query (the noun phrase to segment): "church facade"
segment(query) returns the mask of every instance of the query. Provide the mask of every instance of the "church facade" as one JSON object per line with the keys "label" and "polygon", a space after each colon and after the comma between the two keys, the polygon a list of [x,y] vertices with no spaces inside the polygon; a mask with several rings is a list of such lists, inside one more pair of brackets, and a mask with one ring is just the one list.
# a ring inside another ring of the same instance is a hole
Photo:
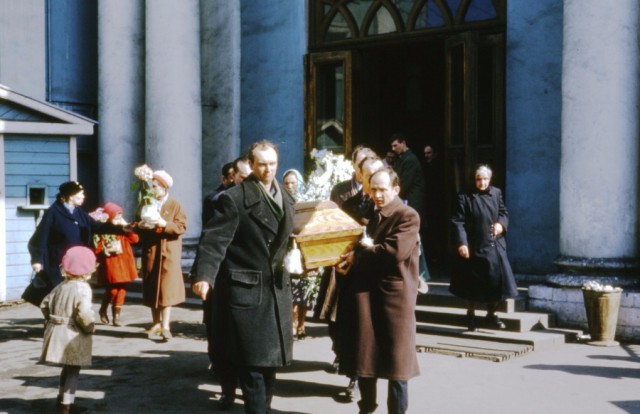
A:
{"label": "church facade", "polygon": [[[311,148],[322,147],[348,154],[355,145],[366,144],[383,154],[392,132],[406,132],[410,147],[419,155],[427,142],[439,149],[445,189],[442,207],[446,213],[454,193],[463,188],[475,163],[491,163],[496,184],[504,189],[511,220],[508,237],[510,260],[519,277],[542,285],[532,302],[544,309],[564,312],[568,290],[591,278],[630,287],[637,282],[640,270],[638,263],[639,140],[638,133],[638,3],[634,0],[620,0],[606,6],[596,0],[579,0],[522,2],[513,0],[305,0],[252,2],[244,0],[119,0],[92,2],[77,0],[0,0],[0,83],[18,92],[97,121],[95,136],[77,138],[77,177],[88,188],[88,208],[110,200],[124,206],[130,219],[136,206],[131,189],[134,168],[143,163],[174,175],[172,193],[186,209],[189,219],[187,237],[194,240],[199,236],[201,199],[218,185],[221,166],[246,151],[252,142],[266,137],[280,145],[280,170],[305,167]],[[7,300],[29,280],[26,273],[17,286],[0,286],[0,299]],[[24,252],[7,252],[6,245],[14,235],[6,233],[4,251],[28,260]]]}

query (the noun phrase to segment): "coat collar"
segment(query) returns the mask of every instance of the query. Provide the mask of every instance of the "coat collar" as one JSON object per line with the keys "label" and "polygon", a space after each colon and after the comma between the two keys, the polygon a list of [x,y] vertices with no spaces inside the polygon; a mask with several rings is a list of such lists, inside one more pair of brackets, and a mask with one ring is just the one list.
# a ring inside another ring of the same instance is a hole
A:
{"label": "coat collar", "polygon": [[404,205],[403,201],[401,200],[399,196],[396,196],[390,203],[379,210],[380,215],[386,218],[387,217],[391,216],[400,206]]}
{"label": "coat collar", "polygon": [[[72,220],[76,221],[77,219],[74,214],[71,213],[64,205],[62,201],[58,200],[56,200],[53,205],[54,208],[62,215]],[[81,207],[75,207],[74,212],[78,209]]]}
{"label": "coat collar", "polygon": [[[257,223],[271,231],[274,235],[278,235],[280,224],[274,215],[267,203],[263,198],[264,196],[257,186],[260,184],[254,175],[250,175],[242,184],[244,195],[244,202],[245,208],[251,210],[250,214]],[[285,229],[289,222],[293,223],[293,199],[280,183],[274,180],[274,185],[278,186],[278,191],[282,192],[283,200],[283,209],[285,214],[282,220],[286,222],[283,223]]]}

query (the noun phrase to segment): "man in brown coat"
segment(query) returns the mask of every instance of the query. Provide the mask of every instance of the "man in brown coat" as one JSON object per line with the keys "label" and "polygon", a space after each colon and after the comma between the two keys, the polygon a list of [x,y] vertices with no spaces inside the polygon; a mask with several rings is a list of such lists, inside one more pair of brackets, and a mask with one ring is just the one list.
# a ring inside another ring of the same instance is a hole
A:
{"label": "man in brown coat", "polygon": [[415,346],[415,336],[416,328],[415,309],[418,281],[418,237],[420,218],[416,211],[402,202],[398,196],[399,183],[397,174],[388,168],[383,168],[370,176],[370,190],[376,206],[375,214],[368,226],[368,232],[374,241],[372,246],[359,248],[355,254],[345,255],[345,261],[338,266],[341,272],[354,279],[358,320],[356,370],[360,383],[361,399],[358,403],[361,413],[370,413],[376,409],[376,387],[378,378],[389,379],[387,405],[389,413],[405,413],[408,407],[408,379],[419,375]]}

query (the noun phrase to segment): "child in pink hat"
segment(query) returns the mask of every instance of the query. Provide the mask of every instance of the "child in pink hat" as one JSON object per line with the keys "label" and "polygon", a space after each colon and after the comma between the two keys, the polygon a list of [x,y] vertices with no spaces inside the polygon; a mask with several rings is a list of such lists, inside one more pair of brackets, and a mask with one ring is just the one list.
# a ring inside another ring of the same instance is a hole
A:
{"label": "child in pink hat", "polygon": [[[139,235],[132,232],[125,235],[102,235],[97,238],[95,251],[100,265],[97,272],[99,286],[104,286],[104,293],[99,313],[100,320],[104,324],[109,324],[109,318],[107,314],[107,309],[110,303],[112,304],[112,321],[114,326],[122,326],[121,309],[124,304],[129,283],[138,277],[133,251],[131,245],[139,242]],[[123,209],[115,203],[109,202],[103,206],[103,212],[114,225],[128,225],[123,216]]]}
{"label": "child in pink hat", "polygon": [[79,374],[81,366],[90,366],[92,355],[92,335],[95,331],[94,314],[91,308],[92,302],[92,293],[91,288],[87,281],[96,268],[96,257],[92,250],[82,245],[69,248],[62,259],[61,272],[65,280],[53,289],[51,293],[45,297],[40,306],[42,312],[46,320],[42,353],[39,362],[62,365],[57,404],[57,410],[62,413],[81,412],[82,408],[74,405]]}

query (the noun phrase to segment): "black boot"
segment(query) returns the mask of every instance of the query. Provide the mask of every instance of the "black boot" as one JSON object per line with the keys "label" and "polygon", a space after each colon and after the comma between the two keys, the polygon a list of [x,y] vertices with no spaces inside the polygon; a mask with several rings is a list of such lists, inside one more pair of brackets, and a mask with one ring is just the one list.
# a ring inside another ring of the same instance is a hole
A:
{"label": "black boot", "polygon": [[499,318],[497,314],[493,313],[488,313],[486,317],[486,323],[488,328],[490,329],[494,329],[501,330],[506,328],[506,326],[503,321]]}
{"label": "black boot", "polygon": [[467,319],[467,330],[471,332],[473,332],[477,331],[477,327],[475,317],[475,312],[471,310],[468,310],[466,315]]}
{"label": "black boot", "polygon": [[99,310],[99,314],[100,320],[102,324],[108,325],[110,321],[109,320],[107,313],[107,308],[109,303],[109,299],[103,299],[101,306]]}

